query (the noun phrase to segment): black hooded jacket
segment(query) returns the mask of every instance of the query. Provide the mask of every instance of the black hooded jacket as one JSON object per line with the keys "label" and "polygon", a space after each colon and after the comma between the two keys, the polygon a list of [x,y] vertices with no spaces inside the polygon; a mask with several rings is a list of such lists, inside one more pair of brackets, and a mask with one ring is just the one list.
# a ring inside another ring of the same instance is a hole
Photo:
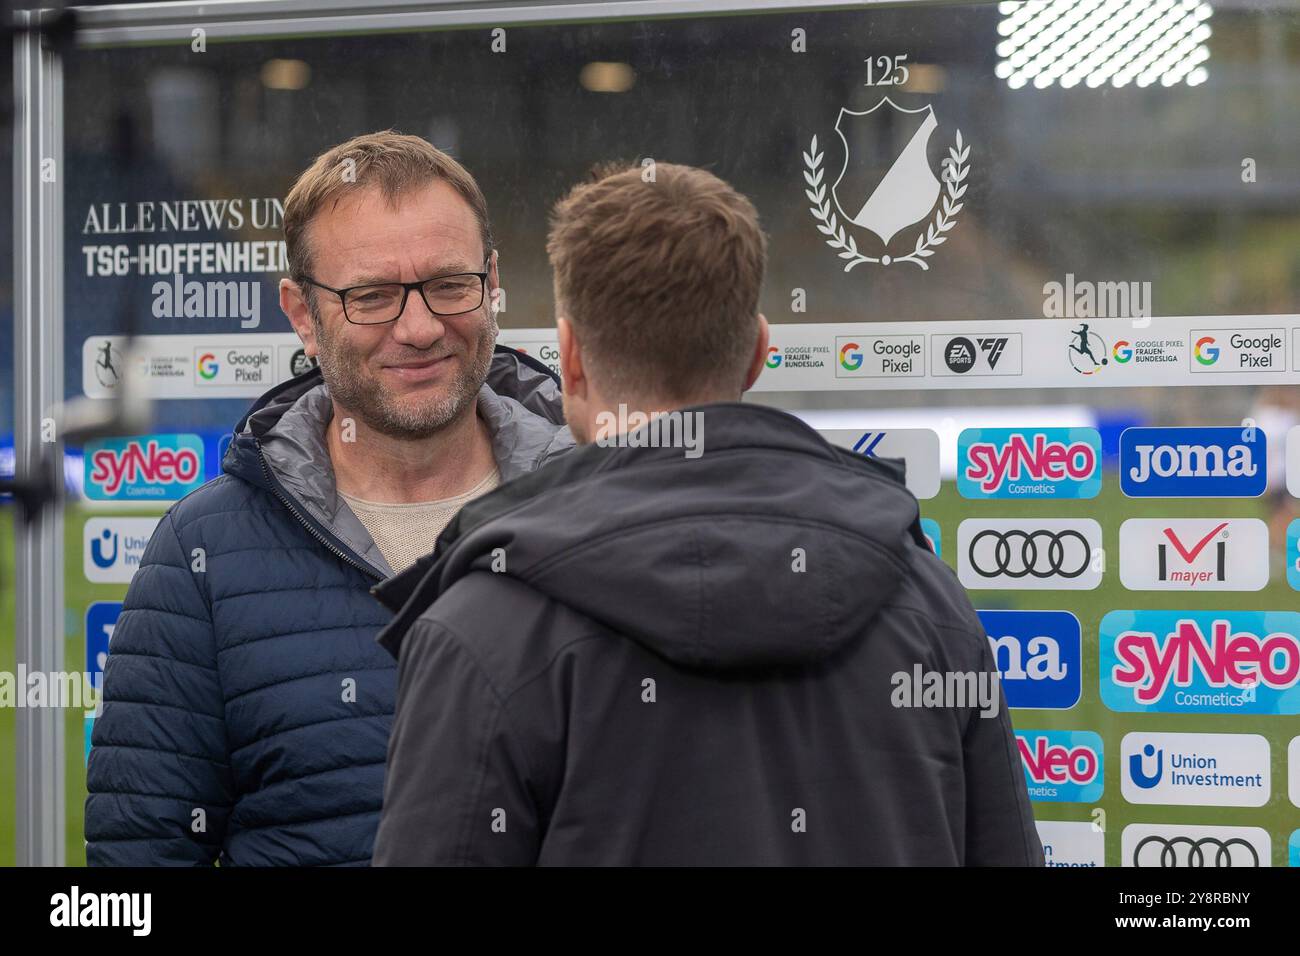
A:
{"label": "black hooded jacket", "polygon": [[399,689],[374,864],[728,864],[1042,865],[1043,856],[1000,687],[995,716],[980,716],[980,705],[899,707],[899,674],[995,671],[985,632],[954,574],[923,544],[916,502],[891,467],[831,446],[798,419],[777,410],[743,403],[701,406],[703,455],[689,459],[680,447],[584,447],[468,505],[445,531],[434,554],[373,590],[398,615],[378,638],[399,661]]}

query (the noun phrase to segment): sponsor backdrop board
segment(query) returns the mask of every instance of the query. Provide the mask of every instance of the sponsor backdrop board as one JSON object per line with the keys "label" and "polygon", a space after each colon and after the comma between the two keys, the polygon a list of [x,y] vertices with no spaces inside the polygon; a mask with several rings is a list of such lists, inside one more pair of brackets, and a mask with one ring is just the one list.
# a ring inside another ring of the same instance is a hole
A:
{"label": "sponsor backdrop board", "polygon": [[[1241,69],[1207,62],[1208,78],[1095,89],[1075,76],[1068,111],[1051,108],[1055,91],[994,70],[999,4],[798,12],[814,55],[769,52],[789,42],[792,20],[741,6],[725,16],[582,24],[511,26],[512,48],[533,50],[533,58],[496,56],[480,40],[480,26],[373,36],[232,39],[189,99],[160,100],[127,184],[106,117],[138,115],[133,98],[171,66],[136,49],[100,49],[67,63],[69,174],[65,176],[67,396],[112,400],[128,381],[158,402],[148,433],[108,436],[84,449],[83,496],[66,514],[66,592],[92,672],[101,667],[121,599],[160,514],[219,470],[227,432],[258,396],[311,365],[275,301],[285,261],[282,196],[315,153],[359,131],[390,126],[428,132],[481,178],[504,237],[502,340],[559,371],[545,243],[548,204],[599,157],[644,155],[648,142],[723,175],[752,196],[771,238],[769,279],[759,306],[774,324],[755,397],[801,412],[848,408],[854,417],[817,426],[847,451],[902,461],[921,510],[923,538],[973,595],[1017,730],[1017,747],[1050,865],[1300,866],[1297,623],[1300,594],[1300,424],[1252,430],[1242,419],[1256,390],[1300,385],[1300,307],[1286,261],[1254,258],[1281,247],[1275,225],[1295,204],[1274,184],[1295,181],[1292,154],[1260,155],[1260,182],[1237,177],[1242,142],[1276,143],[1277,97],[1252,40],[1233,44]],[[356,102],[347,70],[315,70],[299,111],[248,119],[240,84],[283,56],[314,63],[457,62],[456,77],[400,78],[402,95]],[[552,83],[508,71],[614,49],[636,57],[637,84],[600,102],[625,104],[592,141],[554,135],[546,117],[571,115],[595,102],[573,77]],[[482,118],[480,92],[488,89],[551,172],[544,183]],[[1300,14],[1240,10],[1214,21],[1217,36],[1241,22],[1248,38],[1300,28]],[[78,862],[83,779],[69,772],[69,859]],[[247,120],[284,130],[277,148],[245,149]],[[875,408],[933,411],[930,420],[872,422]],[[980,416],[990,395],[1025,420]],[[1151,169],[1156,155],[1190,156],[1185,169]],[[1216,136],[1221,116],[1233,116],[1241,136]],[[707,70],[693,69],[703,42],[714,52]],[[439,115],[422,110],[436,79]],[[664,109],[666,89],[685,97]],[[130,90],[111,79],[139,75]],[[1171,237],[1195,236],[1193,252]]]}

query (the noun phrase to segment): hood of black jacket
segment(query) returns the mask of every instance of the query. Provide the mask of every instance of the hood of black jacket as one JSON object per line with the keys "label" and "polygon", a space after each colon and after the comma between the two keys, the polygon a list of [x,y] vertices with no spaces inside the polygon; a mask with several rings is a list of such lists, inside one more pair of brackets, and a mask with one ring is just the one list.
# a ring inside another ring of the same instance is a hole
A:
{"label": "hood of black jacket", "polygon": [[508,575],[680,665],[712,670],[805,663],[827,657],[860,635],[896,587],[907,563],[905,549],[924,545],[915,498],[904,488],[901,463],[870,459],[830,445],[812,429],[786,412],[753,404],[723,403],[682,410],[702,417],[702,455],[688,459],[681,447],[582,447],[466,506],[441,536],[435,553],[371,590],[397,616],[378,638],[396,658],[406,632],[443,592],[472,571],[494,571]]}

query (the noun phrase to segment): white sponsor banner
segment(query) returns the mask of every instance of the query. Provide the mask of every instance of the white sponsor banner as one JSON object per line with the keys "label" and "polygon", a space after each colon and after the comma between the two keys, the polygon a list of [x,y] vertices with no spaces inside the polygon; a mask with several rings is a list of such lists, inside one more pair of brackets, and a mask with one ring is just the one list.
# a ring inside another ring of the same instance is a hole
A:
{"label": "white sponsor banner", "polygon": [[969,589],[1024,589],[1091,590],[1099,586],[1103,571],[1102,532],[1097,520],[1080,519],[966,519],[958,525],[957,559],[959,580]]}
{"label": "white sponsor banner", "polygon": [[1139,518],[1125,520],[1120,527],[1120,576],[1124,587],[1130,590],[1225,591],[1256,591],[1266,586],[1269,576],[1268,528],[1263,520],[1242,518],[1194,518],[1174,519]]}
{"label": "white sponsor banner", "polygon": [[879,335],[859,336],[855,335],[837,336],[834,345],[836,360],[834,366],[835,376],[842,378],[917,378],[925,376],[924,334],[916,333],[908,335]]}
{"label": "white sponsor banner", "polygon": [[1121,790],[1127,802],[1138,804],[1259,807],[1266,804],[1271,796],[1270,749],[1267,739],[1260,735],[1232,734],[1134,732],[1126,734],[1121,741]]}
{"label": "white sponsor banner", "polygon": [[1036,821],[1036,826],[1043,846],[1046,865],[1050,867],[1101,867],[1105,865],[1104,853],[1105,835],[1103,831],[1089,822]]}
{"label": "white sponsor banner", "polygon": [[128,583],[138,568],[145,548],[159,522],[161,517],[100,517],[86,520],[83,533],[83,568],[86,579],[94,583]]}
{"label": "white sponsor banner", "polygon": [[[1267,333],[1300,334],[1300,314],[1229,316],[1178,316],[1143,319],[1081,319],[1029,318],[994,321],[874,322],[771,325],[769,357],[754,389],[758,391],[800,391],[877,389],[1119,387],[1206,384],[1300,383],[1300,345],[1289,370],[1283,351],[1252,344]],[[930,336],[922,357],[927,360],[923,376],[916,373],[919,366],[891,368],[888,374],[871,374],[885,355],[873,356],[876,342],[898,345],[922,336]],[[502,329],[501,343],[533,350],[556,345],[555,329]],[[1242,355],[1278,354],[1272,365],[1240,365]],[[1217,341],[1203,346],[1200,362],[1195,357],[1196,343],[1208,334]],[[1242,335],[1240,348],[1231,346],[1236,334]],[[1199,374],[1210,367],[1219,374]],[[966,349],[958,338],[971,342]]]}
{"label": "white sponsor banner", "polygon": [[940,488],[940,443],[938,434],[931,429],[919,428],[897,428],[878,430],[839,429],[821,429],[821,434],[831,443],[870,457],[903,459],[906,464],[906,486],[918,500],[936,497]]}
{"label": "white sponsor banner", "polygon": [[956,334],[931,334],[931,369],[934,376],[940,377],[1019,376],[1023,374],[1023,345],[1021,333],[973,331]]}
{"label": "white sponsor banner", "polygon": [[1300,426],[1294,426],[1288,430],[1286,441],[1286,480],[1289,493],[1295,497],[1300,498]]}
{"label": "white sponsor banner", "polygon": [[298,337],[292,333],[228,333],[224,334],[146,335],[132,338],[130,358],[126,352],[126,337],[113,335],[91,336],[82,343],[82,391],[90,398],[107,398],[115,394],[127,375],[133,376],[142,394],[151,398],[256,398],[275,385],[292,377],[309,363]]}
{"label": "white sponsor banner", "polygon": [[1288,746],[1288,793],[1290,801],[1296,806],[1300,808],[1300,735],[1291,740]]}
{"label": "white sponsor banner", "polygon": [[1271,839],[1267,831],[1258,827],[1155,824],[1132,824],[1124,828],[1121,837],[1122,866],[1163,867],[1247,868],[1271,865]]}
{"label": "white sponsor banner", "polygon": [[1287,372],[1286,329],[1274,327],[1244,330],[1239,328],[1193,329],[1189,341],[1189,368],[1193,373],[1272,372]]}
{"label": "white sponsor banner", "polygon": [[561,375],[558,342],[555,330],[551,329],[537,329],[501,330],[498,339],[499,343],[520,351],[543,363],[557,376]]}

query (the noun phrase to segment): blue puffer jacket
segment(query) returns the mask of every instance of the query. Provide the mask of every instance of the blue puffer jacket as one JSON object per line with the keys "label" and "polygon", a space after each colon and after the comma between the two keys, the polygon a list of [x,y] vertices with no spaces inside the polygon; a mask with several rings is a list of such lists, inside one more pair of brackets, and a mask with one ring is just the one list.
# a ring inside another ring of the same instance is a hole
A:
{"label": "blue puffer jacket", "polygon": [[[337,494],[323,436],[332,406],[318,369],[276,387],[258,401],[237,427],[219,477],[170,507],[148,545],[126,595],[105,666],[103,713],[94,723],[84,826],[90,865],[341,865],[369,863],[382,802],[384,765],[396,694],[395,661],[374,639],[391,616],[369,589],[394,574],[363,526]],[[558,384],[542,364],[499,346],[477,406],[490,431],[503,482],[533,469],[573,444],[562,417]]]}

